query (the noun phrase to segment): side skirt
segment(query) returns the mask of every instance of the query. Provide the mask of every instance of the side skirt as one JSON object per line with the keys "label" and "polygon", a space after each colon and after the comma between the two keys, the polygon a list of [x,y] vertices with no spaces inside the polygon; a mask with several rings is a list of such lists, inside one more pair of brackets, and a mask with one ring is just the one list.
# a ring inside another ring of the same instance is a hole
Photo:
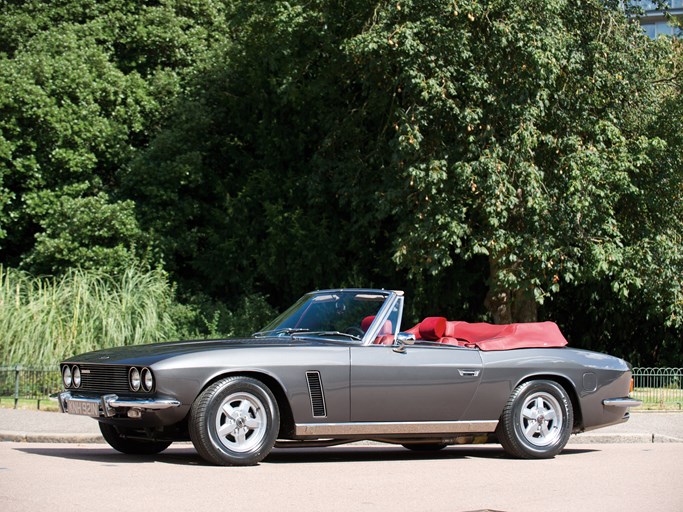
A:
{"label": "side skirt", "polygon": [[308,438],[330,437],[334,438],[345,437],[366,438],[370,436],[427,436],[457,434],[490,433],[495,431],[498,421],[465,421],[443,422],[367,422],[345,423],[317,423],[295,424],[295,438]]}

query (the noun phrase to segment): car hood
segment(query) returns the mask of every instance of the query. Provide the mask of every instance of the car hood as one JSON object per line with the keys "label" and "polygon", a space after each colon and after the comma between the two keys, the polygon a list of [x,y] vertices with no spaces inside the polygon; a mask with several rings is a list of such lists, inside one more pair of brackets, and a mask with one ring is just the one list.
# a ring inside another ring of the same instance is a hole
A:
{"label": "car hood", "polygon": [[159,361],[173,357],[200,352],[247,348],[251,349],[270,348],[277,346],[285,346],[294,348],[315,345],[322,345],[337,344],[328,340],[324,342],[312,340],[303,340],[279,337],[277,338],[244,338],[212,340],[179,341],[140,345],[123,346],[104,349],[75,356],[63,361],[70,363],[151,365]]}

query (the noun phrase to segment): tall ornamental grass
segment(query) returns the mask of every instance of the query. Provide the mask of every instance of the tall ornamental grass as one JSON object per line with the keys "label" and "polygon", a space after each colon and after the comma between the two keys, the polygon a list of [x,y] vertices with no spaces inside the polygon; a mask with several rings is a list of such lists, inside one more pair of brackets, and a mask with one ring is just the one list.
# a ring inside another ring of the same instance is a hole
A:
{"label": "tall ornamental grass", "polygon": [[174,291],[163,271],[144,271],[129,269],[122,275],[114,277],[90,271],[73,270],[57,278],[35,277],[20,271],[0,267],[0,364],[19,364],[35,366],[53,365],[66,357],[97,349],[166,340],[177,335],[171,312],[174,302]]}

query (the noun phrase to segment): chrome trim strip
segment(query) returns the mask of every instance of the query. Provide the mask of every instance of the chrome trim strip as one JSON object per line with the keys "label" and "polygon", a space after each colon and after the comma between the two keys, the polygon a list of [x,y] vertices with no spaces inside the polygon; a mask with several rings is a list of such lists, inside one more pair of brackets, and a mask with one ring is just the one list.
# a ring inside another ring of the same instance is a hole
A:
{"label": "chrome trim strip", "polygon": [[295,424],[295,436],[360,436],[422,434],[482,433],[494,432],[498,423],[497,419],[492,421],[453,421],[431,422],[366,422],[344,423],[317,423]]}
{"label": "chrome trim strip", "polygon": [[614,398],[610,399],[603,399],[603,405],[607,407],[638,407],[642,405],[642,401],[630,398]]}
{"label": "chrome trim strip", "polygon": [[58,393],[57,398],[62,412],[68,413],[67,406],[67,400],[95,403],[99,403],[102,415],[110,417],[115,414],[113,409],[118,408],[136,408],[144,410],[161,410],[180,406],[181,402],[177,400],[165,399],[134,398],[130,399],[120,399],[116,394],[105,395],[98,397],[91,397],[75,396],[69,391]]}
{"label": "chrome trim strip", "polygon": [[124,407],[132,407],[150,410],[161,410],[174,407],[179,407],[182,403],[177,400],[140,399],[119,399],[116,395],[114,398],[107,400],[108,405],[115,408]]}

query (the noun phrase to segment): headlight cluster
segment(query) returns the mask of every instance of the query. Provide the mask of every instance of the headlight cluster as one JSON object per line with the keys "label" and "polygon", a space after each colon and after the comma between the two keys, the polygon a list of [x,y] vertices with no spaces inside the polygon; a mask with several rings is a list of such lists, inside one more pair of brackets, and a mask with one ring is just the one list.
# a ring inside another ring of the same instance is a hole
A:
{"label": "headlight cluster", "polygon": [[80,388],[82,381],[81,372],[78,366],[76,365],[71,366],[65,365],[62,370],[63,383],[66,388]]}
{"label": "headlight cluster", "polygon": [[154,389],[154,378],[150,368],[143,368],[131,367],[129,371],[129,386],[132,391],[137,392],[139,391],[150,392]]}
{"label": "headlight cluster", "polygon": [[[86,365],[84,369],[77,364],[63,364],[61,370],[64,389],[82,389],[86,391],[103,391],[121,393],[126,389],[133,392],[150,393],[155,389],[155,381],[151,369],[147,367],[110,366],[106,365],[94,367]],[[86,378],[83,383],[83,374]]]}

